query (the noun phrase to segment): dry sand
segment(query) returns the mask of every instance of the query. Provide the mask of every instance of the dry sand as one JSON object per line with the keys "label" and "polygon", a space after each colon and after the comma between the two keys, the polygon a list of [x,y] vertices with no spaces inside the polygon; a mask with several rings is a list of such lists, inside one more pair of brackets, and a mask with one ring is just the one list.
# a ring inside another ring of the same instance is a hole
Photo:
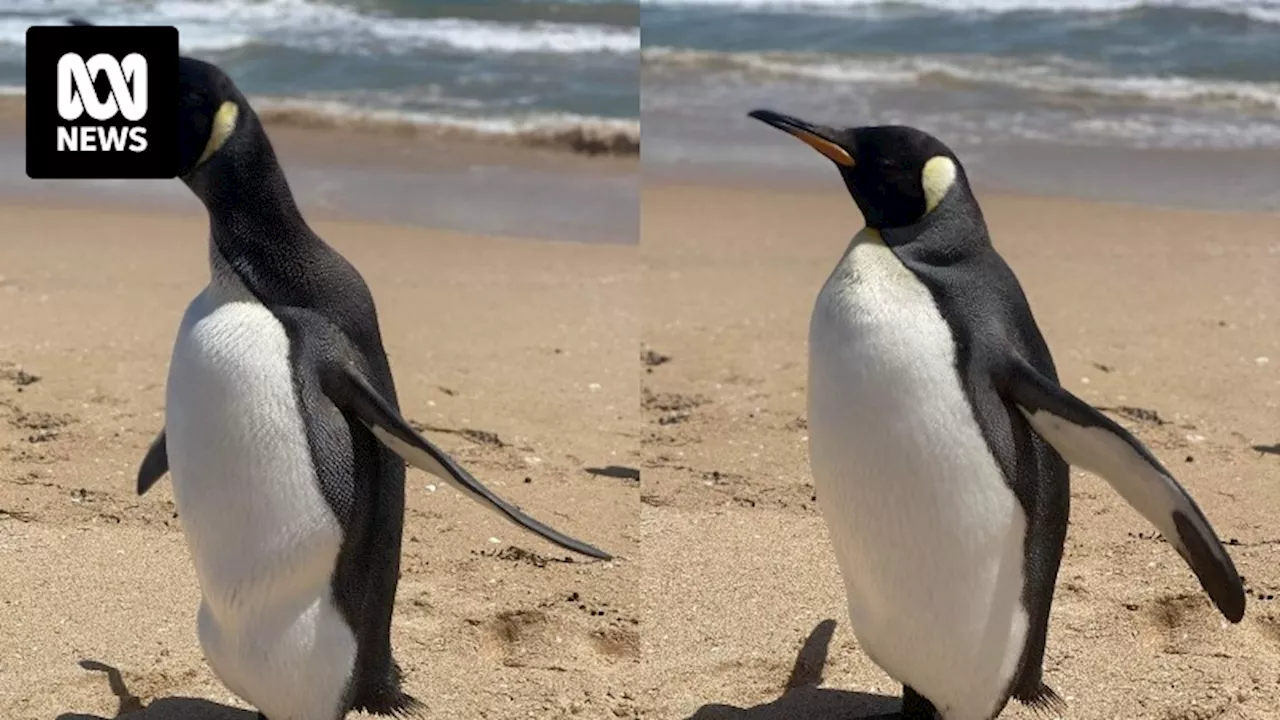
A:
{"label": "dry sand", "polygon": [[[1069,720],[1259,720],[1280,715],[1280,443],[1280,217],[1183,211],[1057,200],[984,196],[996,245],[1020,276],[1067,387],[1097,406],[1120,407],[1112,416],[1140,436],[1188,487],[1226,540],[1250,591],[1247,618],[1231,627],[1217,615],[1176,553],[1102,481],[1073,470],[1072,523],[1051,621],[1045,679],[1069,702]],[[642,546],[644,571],[641,698],[655,718],[711,720],[841,720],[896,710],[899,688],[861,654],[849,629],[842,585],[814,499],[807,466],[805,404],[807,323],[814,297],[861,220],[851,201],[837,188],[804,192],[646,183],[642,201],[642,312],[645,339]],[[1033,714],[1012,704],[1002,717],[1027,718]]]}
{"label": "dry sand", "polygon": [[[566,554],[520,532],[418,471],[410,471],[404,569],[393,632],[399,658],[431,718],[641,718],[656,720],[848,720],[895,709],[898,689],[860,653],[847,625],[843,593],[808,478],[804,423],[805,333],[812,299],[860,218],[836,189],[792,192],[652,183],[645,188],[642,248],[507,239],[325,219],[316,228],[360,268],[374,291],[404,410],[494,489],[556,526],[627,558],[613,563],[556,562]],[[1280,532],[1273,525],[1280,498],[1280,257],[1275,218],[989,195],[984,201],[999,247],[1021,277],[1067,386],[1132,428],[1177,472],[1226,539],[1251,591],[1246,622],[1226,627],[1175,553],[1099,479],[1075,473],[1072,524],[1050,632],[1046,679],[1069,701],[1069,720],[1258,720],[1280,716]],[[0,204],[0,717],[4,720],[254,720],[208,671],[195,640],[196,586],[166,480],[141,499],[132,492],[135,467],[162,422],[164,373],[180,314],[207,277],[202,216]],[[644,485],[621,476],[609,467],[644,468]],[[1031,717],[1013,705],[1004,717]]]}
{"label": "dry sand", "polygon": [[[438,429],[428,433],[490,487],[544,521],[628,559],[610,562],[561,561],[567,553],[522,532],[422,472],[410,470],[403,567],[393,632],[398,659],[408,674],[407,686],[436,718],[634,717],[638,711],[629,691],[639,654],[638,482],[605,468],[638,466],[636,248],[508,239],[326,220],[315,227],[361,270],[374,293],[405,416]],[[7,720],[90,720],[126,714],[132,720],[254,720],[203,664],[194,631],[198,591],[165,479],[143,498],[132,491],[137,464],[163,421],[163,390],[169,354],[182,311],[207,280],[207,222],[203,216],[0,205],[0,648],[0,718]]]}

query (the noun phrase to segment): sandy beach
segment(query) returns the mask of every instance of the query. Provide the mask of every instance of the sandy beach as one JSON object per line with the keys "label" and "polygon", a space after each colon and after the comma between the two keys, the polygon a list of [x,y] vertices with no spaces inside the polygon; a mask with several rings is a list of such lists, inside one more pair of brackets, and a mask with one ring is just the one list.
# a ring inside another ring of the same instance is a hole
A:
{"label": "sandy beach", "polygon": [[[421,471],[409,470],[404,557],[392,637],[411,692],[424,702],[431,718],[636,717],[638,707],[630,691],[639,653],[638,477],[624,469],[638,466],[636,251],[619,245],[515,239],[364,222],[323,220],[314,227],[361,270],[374,294],[404,413],[491,488],[536,517],[621,556],[615,562],[585,562],[516,529]],[[10,720],[90,720],[124,715],[141,720],[252,720],[254,716],[215,679],[201,656],[194,627],[199,594],[166,479],[141,498],[133,490],[136,467],[163,419],[164,382],[173,339],[186,304],[207,282],[207,221],[200,212],[113,210],[25,199],[0,203],[0,581],[4,639],[0,647],[0,716]]]}
{"label": "sandy beach", "polygon": [[[178,514],[170,476],[138,496],[138,466],[164,424],[169,362],[184,311],[209,281],[208,216],[179,180],[32,180],[27,174],[27,117],[47,127],[146,125],[154,155],[175,112],[184,151],[239,152],[253,106],[307,222],[360,271],[372,292],[403,415],[490,489],[544,524],[615,555],[609,562],[578,557],[510,524],[432,475],[410,467],[392,647],[423,720],[896,720],[903,688],[868,658],[850,626],[845,589],[811,479],[807,409],[809,319],[817,294],[863,220],[827,158],[760,118],[764,108],[829,128],[854,159],[859,192],[943,177],[867,145],[854,127],[908,125],[933,135],[961,160],[1001,253],[1018,276],[1066,388],[1133,432],[1185,486],[1228,547],[1248,594],[1243,622],[1225,621],[1174,548],[1103,479],[1072,468],[1070,523],[1050,621],[1043,680],[1067,705],[1059,716],[1008,703],[1000,720],[1280,720],[1280,72],[1280,0],[345,0],[12,0],[0,3],[0,720],[258,720],[258,709],[215,676],[197,637],[201,591]],[[176,27],[180,55],[216,65],[227,78],[139,46],[106,26]],[[218,189],[240,188],[255,168],[196,174]],[[317,635],[309,654],[333,656]],[[165,91],[178,75],[179,108]]]}
{"label": "sandy beach", "polygon": [[[1072,520],[1050,625],[1045,680],[1067,701],[1070,720],[1260,720],[1277,717],[1280,677],[1280,537],[1273,522],[1280,503],[1280,289],[1280,248],[1275,215],[1182,210],[984,193],[981,198],[998,248],[1020,277],[1067,388],[1109,413],[1145,441],[1191,492],[1225,540],[1247,584],[1249,604],[1245,621],[1232,627],[1219,617],[1176,552],[1101,479],[1072,470]],[[775,187],[646,181],[642,200],[643,328],[642,652],[642,696],[653,718],[701,720],[843,720],[896,711],[900,690],[860,652],[848,626],[843,588],[813,496],[805,444],[806,330],[814,296],[862,219],[833,176],[827,186]],[[1012,704],[1001,717],[1032,718],[1030,711]]]}
{"label": "sandy beach", "polygon": [[[854,720],[896,710],[899,689],[861,653],[848,626],[843,590],[809,480],[805,403],[807,322],[814,296],[861,219],[833,177],[809,175],[796,185],[745,173],[727,180],[670,168],[646,176],[641,202],[635,161],[283,123],[268,127],[304,209],[318,231],[360,268],[375,295],[403,411],[490,487],[539,519],[621,556],[614,562],[584,562],[515,529],[420,471],[410,470],[403,570],[393,631],[398,658],[431,719]],[[1100,479],[1074,471],[1072,521],[1051,624],[1045,679],[1068,703],[1069,720],[1270,720],[1280,698],[1280,532],[1272,526],[1280,500],[1280,245],[1275,214],[1161,207],[981,192],[996,244],[1019,275],[1067,387],[1129,427],[1177,474],[1229,545],[1250,594],[1246,620],[1231,627],[1218,616],[1177,554]],[[5,643],[0,644],[0,718],[7,720],[253,720],[255,715],[211,674],[194,634],[199,593],[166,480],[143,498],[133,492],[136,467],[163,420],[165,373],[181,312],[207,280],[206,219],[179,183],[56,185],[28,182],[13,163],[0,180],[0,591]],[[0,114],[0,161],[21,156],[17,119]],[[1002,717],[1028,719],[1033,713],[1012,704]]]}

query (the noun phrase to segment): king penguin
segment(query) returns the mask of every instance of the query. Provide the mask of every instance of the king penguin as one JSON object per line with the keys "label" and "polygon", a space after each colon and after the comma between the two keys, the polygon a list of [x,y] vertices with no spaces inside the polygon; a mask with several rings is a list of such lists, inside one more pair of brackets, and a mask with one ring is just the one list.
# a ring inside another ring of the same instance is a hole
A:
{"label": "king penguin", "polygon": [[1059,385],[1053,360],[1017,278],[992,245],[982,213],[956,155],[937,138],[912,127],[880,126],[834,129],[763,109],[749,115],[802,140],[834,163],[865,220],[819,292],[810,320],[807,404],[811,468],[818,500],[845,585],[852,629],[865,654],[904,687],[900,717],[910,720],[991,720],[1003,710],[1011,697],[1038,709],[1060,711],[1065,704],[1041,677],[1050,606],[1067,534],[1070,464],[1101,476],[1164,536],[1190,567],[1219,611],[1233,624],[1243,619],[1246,597],[1234,564],[1196,503],[1137,438]]}
{"label": "king penguin", "polygon": [[143,494],[167,471],[172,477],[176,506],[203,597],[196,617],[201,648],[212,670],[231,691],[258,709],[264,720],[340,720],[352,710],[401,715],[421,705],[401,688],[401,671],[391,652],[390,627],[399,571],[404,509],[405,461],[438,477],[517,524],[573,552],[607,560],[611,555],[540,524],[492,493],[407,423],[400,411],[371,293],[359,273],[305,223],[258,117],[227,75],[214,65],[184,57],[179,59],[179,177],[205,206],[210,221],[210,281],[185,312],[172,353],[167,383],[164,427],[141,463],[136,492]]}

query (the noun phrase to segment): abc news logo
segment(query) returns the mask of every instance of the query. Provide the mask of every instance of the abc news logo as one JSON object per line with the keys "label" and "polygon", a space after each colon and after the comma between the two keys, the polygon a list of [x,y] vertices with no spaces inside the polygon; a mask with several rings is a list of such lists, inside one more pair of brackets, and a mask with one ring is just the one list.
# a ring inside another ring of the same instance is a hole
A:
{"label": "abc news logo", "polygon": [[[128,121],[138,122],[146,115],[148,105],[147,60],[139,53],[130,53],[120,61],[105,53],[94,55],[87,62],[77,53],[67,53],[59,59],[57,67],[57,106],[59,115],[66,121],[75,121],[85,114],[97,122],[111,121],[118,114]],[[83,152],[129,150],[133,153],[147,150],[146,127],[137,125],[132,126],[73,125],[57,127],[57,151]],[[105,101],[98,99],[94,79],[101,72],[111,85]]]}
{"label": "abc news logo", "polygon": [[33,178],[174,178],[177,167],[177,87],[178,33],[174,27],[67,26],[29,27],[27,35],[27,174]]}

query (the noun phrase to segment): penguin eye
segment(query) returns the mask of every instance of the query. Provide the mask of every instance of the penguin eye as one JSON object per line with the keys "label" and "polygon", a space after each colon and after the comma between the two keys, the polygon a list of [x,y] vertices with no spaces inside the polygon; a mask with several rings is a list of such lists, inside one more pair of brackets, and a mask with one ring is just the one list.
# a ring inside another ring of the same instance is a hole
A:
{"label": "penguin eye", "polygon": [[876,164],[878,173],[885,178],[887,183],[896,185],[904,175],[914,175],[914,173],[908,173],[904,167],[895,159],[888,157],[880,157]]}

